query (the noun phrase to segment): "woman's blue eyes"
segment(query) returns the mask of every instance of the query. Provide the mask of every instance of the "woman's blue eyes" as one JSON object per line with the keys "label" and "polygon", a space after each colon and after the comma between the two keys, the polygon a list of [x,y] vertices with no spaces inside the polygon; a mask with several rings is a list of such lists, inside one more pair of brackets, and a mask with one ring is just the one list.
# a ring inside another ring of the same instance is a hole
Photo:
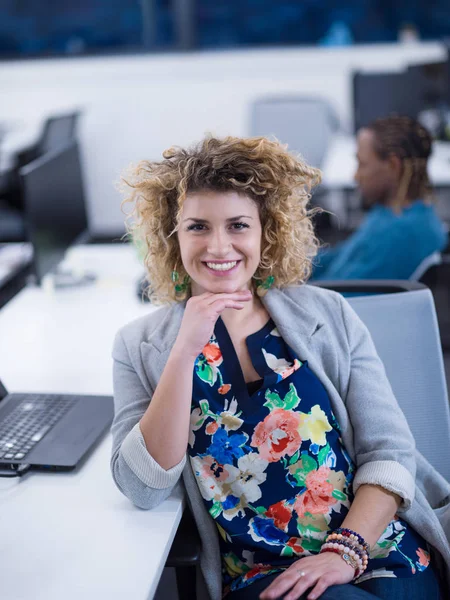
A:
{"label": "woman's blue eyes", "polygon": [[235,222],[230,226],[236,230],[241,230],[247,228],[249,228],[249,226],[247,223],[239,222]]}
{"label": "woman's blue eyes", "polygon": [[[241,222],[231,223],[231,229],[236,230],[234,231],[239,231],[249,227],[250,226],[246,223]],[[206,229],[206,225],[200,224],[192,224],[187,227],[187,231],[203,231]]]}

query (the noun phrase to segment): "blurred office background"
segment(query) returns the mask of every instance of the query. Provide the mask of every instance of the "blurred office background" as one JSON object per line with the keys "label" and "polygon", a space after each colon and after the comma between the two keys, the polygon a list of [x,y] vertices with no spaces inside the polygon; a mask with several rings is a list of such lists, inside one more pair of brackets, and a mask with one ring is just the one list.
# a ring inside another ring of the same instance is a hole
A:
{"label": "blurred office background", "polygon": [[450,4],[444,0],[425,1],[345,0],[336,3],[323,0],[214,0],[97,0],[57,3],[48,1],[0,0],[0,242],[25,240],[27,233],[19,224],[24,205],[18,174],[21,168],[66,142],[76,140],[82,171],[89,237],[94,241],[117,239],[125,232],[120,193],[115,186],[126,166],[142,159],[157,160],[168,146],[190,144],[209,132],[218,135],[274,134],[323,170],[323,184],[313,200],[333,213],[319,223],[322,240],[332,243],[348,236],[363,219],[360,196],[354,185],[355,155],[355,130],[377,116],[404,114],[419,118],[432,132],[437,142],[429,168],[440,216],[450,224],[450,95],[449,76]]}
{"label": "blurred office background", "polygon": [[[209,2],[205,0],[128,0],[54,3],[23,0],[0,0],[0,127],[4,134],[0,149],[0,170],[12,164],[14,150],[37,139],[47,116],[78,110],[82,113],[78,131],[85,174],[90,230],[96,234],[115,235],[124,229],[119,196],[112,184],[131,161],[160,158],[162,150],[173,144],[188,144],[210,131],[218,135],[251,133],[252,104],[265,96],[314,96],[326,101],[336,118],[338,132],[352,134],[355,126],[354,73],[358,71],[401,73],[411,65],[445,63],[448,52],[443,41],[450,32],[450,5],[442,0],[431,3],[421,0],[391,3],[378,0],[327,2],[321,0],[260,2],[251,0]],[[380,82],[377,102],[383,106],[384,84]]]}

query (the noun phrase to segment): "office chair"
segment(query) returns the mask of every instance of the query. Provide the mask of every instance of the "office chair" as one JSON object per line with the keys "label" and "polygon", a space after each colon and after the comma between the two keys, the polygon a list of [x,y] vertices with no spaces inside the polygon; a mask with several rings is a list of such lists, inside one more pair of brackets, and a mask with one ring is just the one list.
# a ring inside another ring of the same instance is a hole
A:
{"label": "office chair", "polygon": [[[417,448],[422,454],[446,479],[450,481],[450,416],[442,352],[439,339],[439,333],[432,294],[423,284],[411,281],[378,280],[355,281],[333,281],[316,282],[312,285],[346,293],[363,293],[364,295],[347,299],[370,331],[378,353],[383,362],[394,393],[407,419],[415,439]],[[195,566],[199,563],[200,541],[191,516],[185,513],[185,525],[177,533],[166,566],[177,567],[177,577],[180,587],[180,600],[190,600],[195,598],[195,579],[178,579],[179,567],[190,567],[191,577],[195,577]],[[436,452],[436,440],[440,443],[440,451]],[[185,526],[189,522],[190,530]]]}
{"label": "office chair", "polygon": [[[421,453],[446,479],[450,481],[450,416],[442,350],[434,301],[431,291],[422,283],[410,281],[355,281],[319,282],[312,284],[342,292],[363,293],[367,295],[347,299],[369,329],[379,355],[385,366],[386,372],[397,400],[405,415],[415,439],[417,448]],[[436,439],[440,444],[440,452],[436,452]]]}
{"label": "office chair", "polygon": [[412,274],[409,279],[413,281],[420,281],[425,274],[432,266],[436,265],[441,264],[442,260],[442,256],[440,252],[436,251],[424,258]]}
{"label": "office chair", "polygon": [[339,128],[339,120],[333,108],[325,98],[310,96],[287,95],[262,98],[254,102],[251,108],[250,125],[250,136],[275,136],[281,143],[288,144],[289,150],[299,153],[313,166],[320,169],[331,138]]}
{"label": "office chair", "polygon": [[[308,163],[315,167],[320,168],[324,160],[331,139],[339,129],[340,125],[336,112],[327,100],[322,97],[293,95],[259,98],[251,105],[250,126],[250,136],[274,136],[282,143],[288,145],[288,149],[302,155]],[[322,235],[333,229],[329,213],[325,212],[315,216],[315,229]],[[321,207],[327,191],[324,187],[319,185],[312,192],[311,207]]]}
{"label": "office chair", "polygon": [[175,569],[179,600],[196,600],[196,574],[197,566],[200,562],[201,542],[192,513],[189,508],[185,508],[184,512],[165,565],[167,567],[174,567]]}
{"label": "office chair", "polygon": [[420,276],[419,281],[427,286],[432,292],[434,298],[441,337],[441,342],[444,352],[450,352],[450,314],[449,310],[450,302],[450,254],[441,254],[440,261],[429,265],[427,269]]}

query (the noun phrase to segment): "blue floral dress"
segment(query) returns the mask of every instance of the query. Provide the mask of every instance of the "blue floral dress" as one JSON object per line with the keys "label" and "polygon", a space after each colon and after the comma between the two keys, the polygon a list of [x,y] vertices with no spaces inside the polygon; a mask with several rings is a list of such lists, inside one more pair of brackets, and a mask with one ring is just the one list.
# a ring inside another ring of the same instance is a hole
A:
{"label": "blue floral dress", "polygon": [[[212,338],[195,361],[190,435],[188,451],[192,468],[207,509],[219,528],[225,593],[247,586],[257,579],[283,570],[300,557],[318,553],[328,533],[341,526],[353,499],[352,488],[355,466],[345,450],[327,392],[306,362],[299,359],[281,337],[272,320],[246,340],[251,360],[262,381],[246,385],[236,353],[223,321],[218,319]],[[371,577],[410,577],[426,568],[430,560],[426,542],[402,520],[395,517],[371,551],[368,567],[359,582]]]}

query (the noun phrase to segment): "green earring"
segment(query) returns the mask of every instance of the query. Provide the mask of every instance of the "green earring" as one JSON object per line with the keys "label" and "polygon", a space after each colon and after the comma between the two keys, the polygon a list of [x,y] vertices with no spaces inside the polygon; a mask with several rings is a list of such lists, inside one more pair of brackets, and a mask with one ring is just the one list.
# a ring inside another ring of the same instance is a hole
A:
{"label": "green earring", "polygon": [[188,275],[185,275],[185,276],[182,283],[180,283],[180,279],[179,274],[175,269],[172,271],[171,278],[174,285],[176,295],[184,294],[186,292],[190,279]]}
{"label": "green earring", "polygon": [[261,296],[265,294],[273,285],[275,281],[275,280],[274,276],[270,275],[264,280],[256,280],[257,294]]}

